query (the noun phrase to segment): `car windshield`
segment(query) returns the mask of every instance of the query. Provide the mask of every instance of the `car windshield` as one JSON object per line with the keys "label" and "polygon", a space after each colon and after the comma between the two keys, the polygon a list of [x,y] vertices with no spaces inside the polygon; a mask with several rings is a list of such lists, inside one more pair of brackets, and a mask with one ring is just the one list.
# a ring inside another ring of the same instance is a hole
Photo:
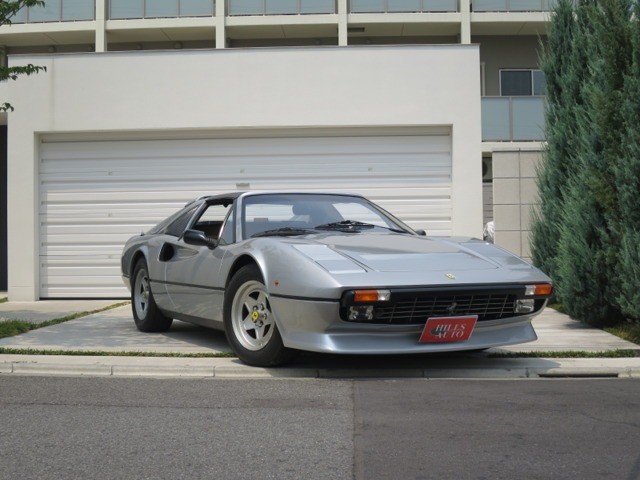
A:
{"label": "car windshield", "polygon": [[361,197],[342,195],[318,194],[261,194],[247,197],[243,203],[243,238],[259,236],[290,236],[329,231],[336,231],[350,233],[358,233],[362,231],[383,230],[405,233],[412,233],[410,229],[397,220],[392,218]]}

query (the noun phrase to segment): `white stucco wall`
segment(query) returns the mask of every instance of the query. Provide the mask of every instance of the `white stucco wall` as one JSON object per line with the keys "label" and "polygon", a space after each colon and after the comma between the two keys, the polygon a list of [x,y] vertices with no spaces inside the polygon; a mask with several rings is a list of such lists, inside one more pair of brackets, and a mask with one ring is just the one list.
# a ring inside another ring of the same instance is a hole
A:
{"label": "white stucco wall", "polygon": [[173,135],[207,131],[237,132],[255,128],[337,127],[346,126],[450,126],[452,130],[453,228],[456,235],[482,235],[481,131],[479,61],[478,47],[473,45],[449,46],[390,46],[293,48],[204,51],[126,52],[20,56],[11,58],[10,65],[32,63],[48,67],[46,72],[9,84],[9,98],[16,110],[9,115],[8,209],[9,297],[13,300],[33,300],[38,296],[38,146],[41,135],[60,133],[78,134],[103,132],[129,136],[138,132]]}

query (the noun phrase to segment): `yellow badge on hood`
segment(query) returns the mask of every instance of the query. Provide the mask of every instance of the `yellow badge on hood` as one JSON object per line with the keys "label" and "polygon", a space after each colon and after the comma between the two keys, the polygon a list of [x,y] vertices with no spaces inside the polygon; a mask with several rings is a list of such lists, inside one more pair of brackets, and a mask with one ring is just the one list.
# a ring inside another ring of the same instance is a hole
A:
{"label": "yellow badge on hood", "polygon": [[452,279],[456,279],[456,276],[454,274],[448,273],[446,275],[447,278]]}

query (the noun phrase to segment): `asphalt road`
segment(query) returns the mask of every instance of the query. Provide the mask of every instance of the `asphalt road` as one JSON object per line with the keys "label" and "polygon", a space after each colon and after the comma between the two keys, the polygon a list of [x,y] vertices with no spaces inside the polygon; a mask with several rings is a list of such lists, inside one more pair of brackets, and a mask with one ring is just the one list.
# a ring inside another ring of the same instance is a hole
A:
{"label": "asphalt road", "polygon": [[190,380],[75,378],[0,376],[0,479],[144,479],[337,479],[570,479],[640,479],[640,380],[423,380]]}

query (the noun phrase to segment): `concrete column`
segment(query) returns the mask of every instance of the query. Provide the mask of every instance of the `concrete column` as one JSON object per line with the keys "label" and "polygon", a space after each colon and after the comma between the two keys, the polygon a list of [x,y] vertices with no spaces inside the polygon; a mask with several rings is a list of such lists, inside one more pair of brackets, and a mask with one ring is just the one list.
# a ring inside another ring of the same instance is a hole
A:
{"label": "concrete column", "polygon": [[216,49],[222,49],[226,48],[226,28],[225,24],[226,18],[226,0],[216,0],[215,8],[216,42]]}
{"label": "concrete column", "polygon": [[347,0],[338,0],[338,46],[348,46],[348,9]]}
{"label": "concrete column", "polygon": [[[26,102],[21,102],[19,107],[12,114],[8,130],[9,134],[7,172],[8,184],[7,188],[8,254],[8,296],[13,301],[33,301],[39,298],[40,247],[39,200],[39,142],[33,132],[51,130],[52,110],[54,104],[51,100],[52,94],[53,56],[42,55],[36,64],[46,67],[47,71],[21,79],[19,82],[9,82],[9,99],[24,98],[37,102],[40,110],[38,115],[29,112]],[[20,61],[14,61],[10,57],[9,66],[13,66]]]}
{"label": "concrete column", "polygon": [[106,21],[107,17],[106,12],[106,0],[96,0],[95,5],[95,20],[96,24],[95,41],[95,52],[103,52],[107,51],[106,26]]}
{"label": "concrete column", "polygon": [[462,16],[461,23],[460,44],[471,44],[471,15],[470,0],[460,0],[460,9]]}
{"label": "concrete column", "polygon": [[536,182],[537,168],[542,158],[542,150],[531,149],[493,152],[493,159],[494,219],[496,228],[495,239],[496,244],[522,257],[528,261],[532,260],[529,241],[531,212],[538,208],[539,201]]}

